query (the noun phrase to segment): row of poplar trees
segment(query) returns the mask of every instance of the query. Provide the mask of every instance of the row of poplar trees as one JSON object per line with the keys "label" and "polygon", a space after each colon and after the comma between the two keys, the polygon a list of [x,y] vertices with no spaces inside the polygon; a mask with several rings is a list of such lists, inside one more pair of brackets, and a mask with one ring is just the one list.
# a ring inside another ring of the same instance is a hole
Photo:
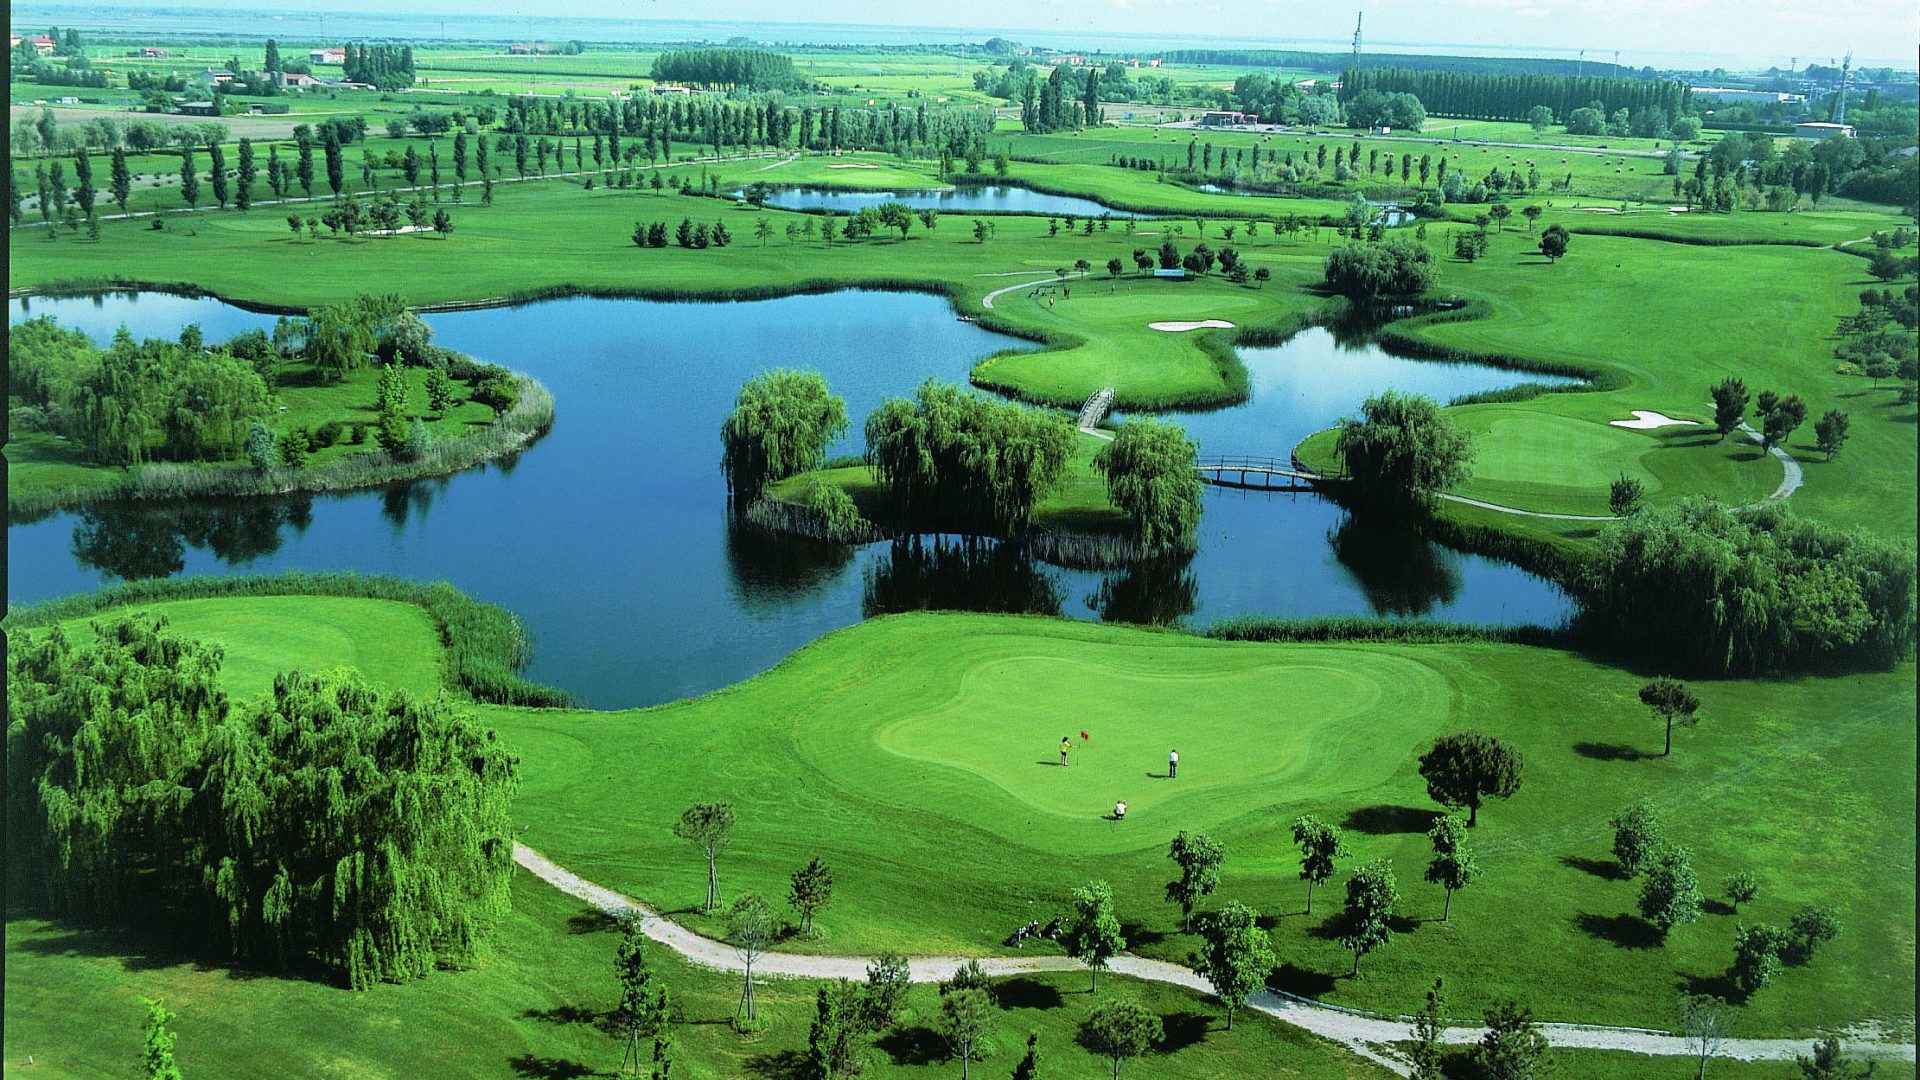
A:
{"label": "row of poplar trees", "polygon": [[384,694],[347,672],[279,675],[269,696],[238,706],[220,689],[221,648],[176,636],[157,615],[94,623],[95,642],[80,646],[59,629],[17,639],[8,659],[7,859],[13,898],[63,914],[112,918],[228,950],[237,958],[282,969],[320,971],[356,989],[471,963],[482,953],[490,928],[508,912],[512,859],[508,804],[517,783],[517,759],[459,710],[399,691]]}

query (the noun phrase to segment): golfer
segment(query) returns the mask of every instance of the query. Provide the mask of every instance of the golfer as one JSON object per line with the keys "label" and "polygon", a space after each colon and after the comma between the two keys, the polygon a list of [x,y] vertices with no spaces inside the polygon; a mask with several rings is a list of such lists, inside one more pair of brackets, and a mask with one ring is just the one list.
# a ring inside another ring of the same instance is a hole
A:
{"label": "golfer", "polygon": [[1127,809],[1127,804],[1124,800],[1120,800],[1115,803],[1113,810],[1113,816],[1115,821],[1123,820]]}
{"label": "golfer", "polygon": [[1063,736],[1060,745],[1060,765],[1064,767],[1069,764],[1069,754],[1071,746],[1069,738]]}
{"label": "golfer", "polygon": [[1177,775],[1177,770],[1179,762],[1179,756],[1176,749],[1169,752],[1169,779],[1174,779]]}

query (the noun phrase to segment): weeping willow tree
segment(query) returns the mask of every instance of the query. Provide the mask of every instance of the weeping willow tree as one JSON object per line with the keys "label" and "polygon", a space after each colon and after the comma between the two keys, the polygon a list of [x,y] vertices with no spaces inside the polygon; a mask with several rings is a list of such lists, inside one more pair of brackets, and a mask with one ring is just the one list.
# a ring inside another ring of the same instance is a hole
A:
{"label": "weeping willow tree", "polygon": [[1105,474],[1109,499],[1129,516],[1141,544],[1150,550],[1191,548],[1202,510],[1201,488],[1197,466],[1197,446],[1180,426],[1142,418],[1126,423],[1095,457],[1095,465]]}
{"label": "weeping willow tree", "polygon": [[898,513],[919,525],[1012,535],[1025,531],[1039,502],[1058,485],[1072,449],[1072,427],[1063,417],[972,393],[955,386],[927,380],[912,399],[889,398],[865,423],[867,461],[876,471]]}
{"label": "weeping willow tree", "polygon": [[731,493],[742,507],[751,502],[770,483],[823,465],[828,446],[848,428],[845,401],[831,393],[823,377],[817,372],[775,369],[749,380],[737,395],[735,407],[722,423],[722,470]]}
{"label": "weeping willow tree", "polygon": [[1466,479],[1475,452],[1470,437],[1455,426],[1432,400],[1419,396],[1389,390],[1365,400],[1360,418],[1343,419],[1335,446],[1343,458],[1350,481],[1349,494],[1362,509],[1410,514],[1429,513],[1436,492],[1447,490]]}
{"label": "weeping willow tree", "polygon": [[508,807],[516,785],[517,759],[461,712],[399,691],[385,695],[348,672],[280,675],[270,697],[234,710],[218,687],[221,650],[169,635],[164,619],[140,616],[95,626],[98,642],[81,649],[56,629],[9,655],[8,808],[11,881],[44,881],[44,902],[57,912],[134,918],[204,935],[234,955],[288,967],[313,961],[355,989],[475,961],[493,924],[507,913],[512,865]]}

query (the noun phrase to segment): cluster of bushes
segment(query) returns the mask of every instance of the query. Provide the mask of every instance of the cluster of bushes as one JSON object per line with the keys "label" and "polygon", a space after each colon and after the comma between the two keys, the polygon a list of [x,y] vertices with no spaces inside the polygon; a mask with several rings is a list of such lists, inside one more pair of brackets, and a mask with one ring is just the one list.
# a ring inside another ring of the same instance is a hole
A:
{"label": "cluster of bushes", "polygon": [[1835,357],[1853,371],[1872,379],[1877,387],[1882,380],[1895,378],[1901,383],[1900,402],[1911,405],[1916,398],[1916,383],[1920,383],[1920,342],[1913,333],[1920,324],[1920,287],[1909,286],[1899,293],[1892,289],[1865,289],[1860,294],[1860,311],[1841,319],[1837,328],[1841,340],[1834,350]]}
{"label": "cluster of bushes", "polygon": [[1073,446],[1072,426],[1064,417],[985,397],[952,385],[927,380],[912,398],[890,398],[871,414],[865,424],[867,462],[875,469],[894,512],[902,518],[931,526],[1006,535],[1024,533],[1039,502],[1060,481]]}
{"label": "cluster of bushes", "polygon": [[1609,527],[1600,535],[1595,556],[1571,584],[1587,603],[1590,624],[1606,641],[1674,667],[1718,675],[1748,675],[1806,666],[1886,668],[1910,653],[1915,639],[1915,558],[1913,548],[1799,519],[1781,502],[1739,514],[1706,498],[1692,498],[1667,508],[1643,510]]}
{"label": "cluster of bushes", "polygon": [[351,674],[279,675],[270,697],[236,710],[219,686],[222,650],[171,635],[162,617],[139,615],[93,626],[96,643],[78,648],[58,627],[9,651],[8,830],[12,881],[41,883],[45,905],[57,913],[138,919],[283,969],[313,962],[356,990],[475,961],[493,925],[507,912],[513,866],[509,806],[517,781],[517,758],[461,711],[398,691],[385,695]]}
{"label": "cluster of bushes", "polygon": [[98,348],[81,332],[60,327],[53,319],[41,316],[9,328],[9,408],[16,402],[32,410],[24,416],[30,427],[58,432],[76,441],[88,462],[130,466],[153,460],[224,460],[239,456],[250,427],[268,415],[272,401],[268,385],[254,363],[226,349],[206,349],[197,326],[189,326],[178,341],[154,339],[136,343],[123,326],[105,351]]}
{"label": "cluster of bushes", "polygon": [[[700,249],[725,247],[732,241],[732,235],[723,222],[717,221],[710,225],[693,223],[690,219],[684,218],[672,234],[672,241],[680,247],[690,249]],[[636,221],[631,236],[633,243],[641,248],[666,248],[670,242],[666,223],[656,222],[649,224]]]}
{"label": "cluster of bushes", "polygon": [[1431,249],[1426,245],[1399,236],[1378,243],[1348,245],[1329,253],[1324,266],[1324,278],[1329,289],[1352,300],[1365,302],[1416,295],[1432,287],[1438,275]]}

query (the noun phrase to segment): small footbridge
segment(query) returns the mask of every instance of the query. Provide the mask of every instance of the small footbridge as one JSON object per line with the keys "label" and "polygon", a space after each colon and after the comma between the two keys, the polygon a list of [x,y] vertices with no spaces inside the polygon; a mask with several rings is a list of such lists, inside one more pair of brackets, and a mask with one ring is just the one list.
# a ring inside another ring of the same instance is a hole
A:
{"label": "small footbridge", "polygon": [[1111,409],[1116,393],[1115,387],[1104,387],[1095,391],[1085,402],[1076,423],[1078,429],[1087,433],[1098,434],[1095,430]]}
{"label": "small footbridge", "polygon": [[1262,491],[1291,492],[1306,492],[1315,490],[1314,484],[1343,479],[1339,477],[1329,477],[1298,468],[1291,461],[1269,457],[1223,456],[1199,459],[1195,467],[1203,482],[1219,486]]}

